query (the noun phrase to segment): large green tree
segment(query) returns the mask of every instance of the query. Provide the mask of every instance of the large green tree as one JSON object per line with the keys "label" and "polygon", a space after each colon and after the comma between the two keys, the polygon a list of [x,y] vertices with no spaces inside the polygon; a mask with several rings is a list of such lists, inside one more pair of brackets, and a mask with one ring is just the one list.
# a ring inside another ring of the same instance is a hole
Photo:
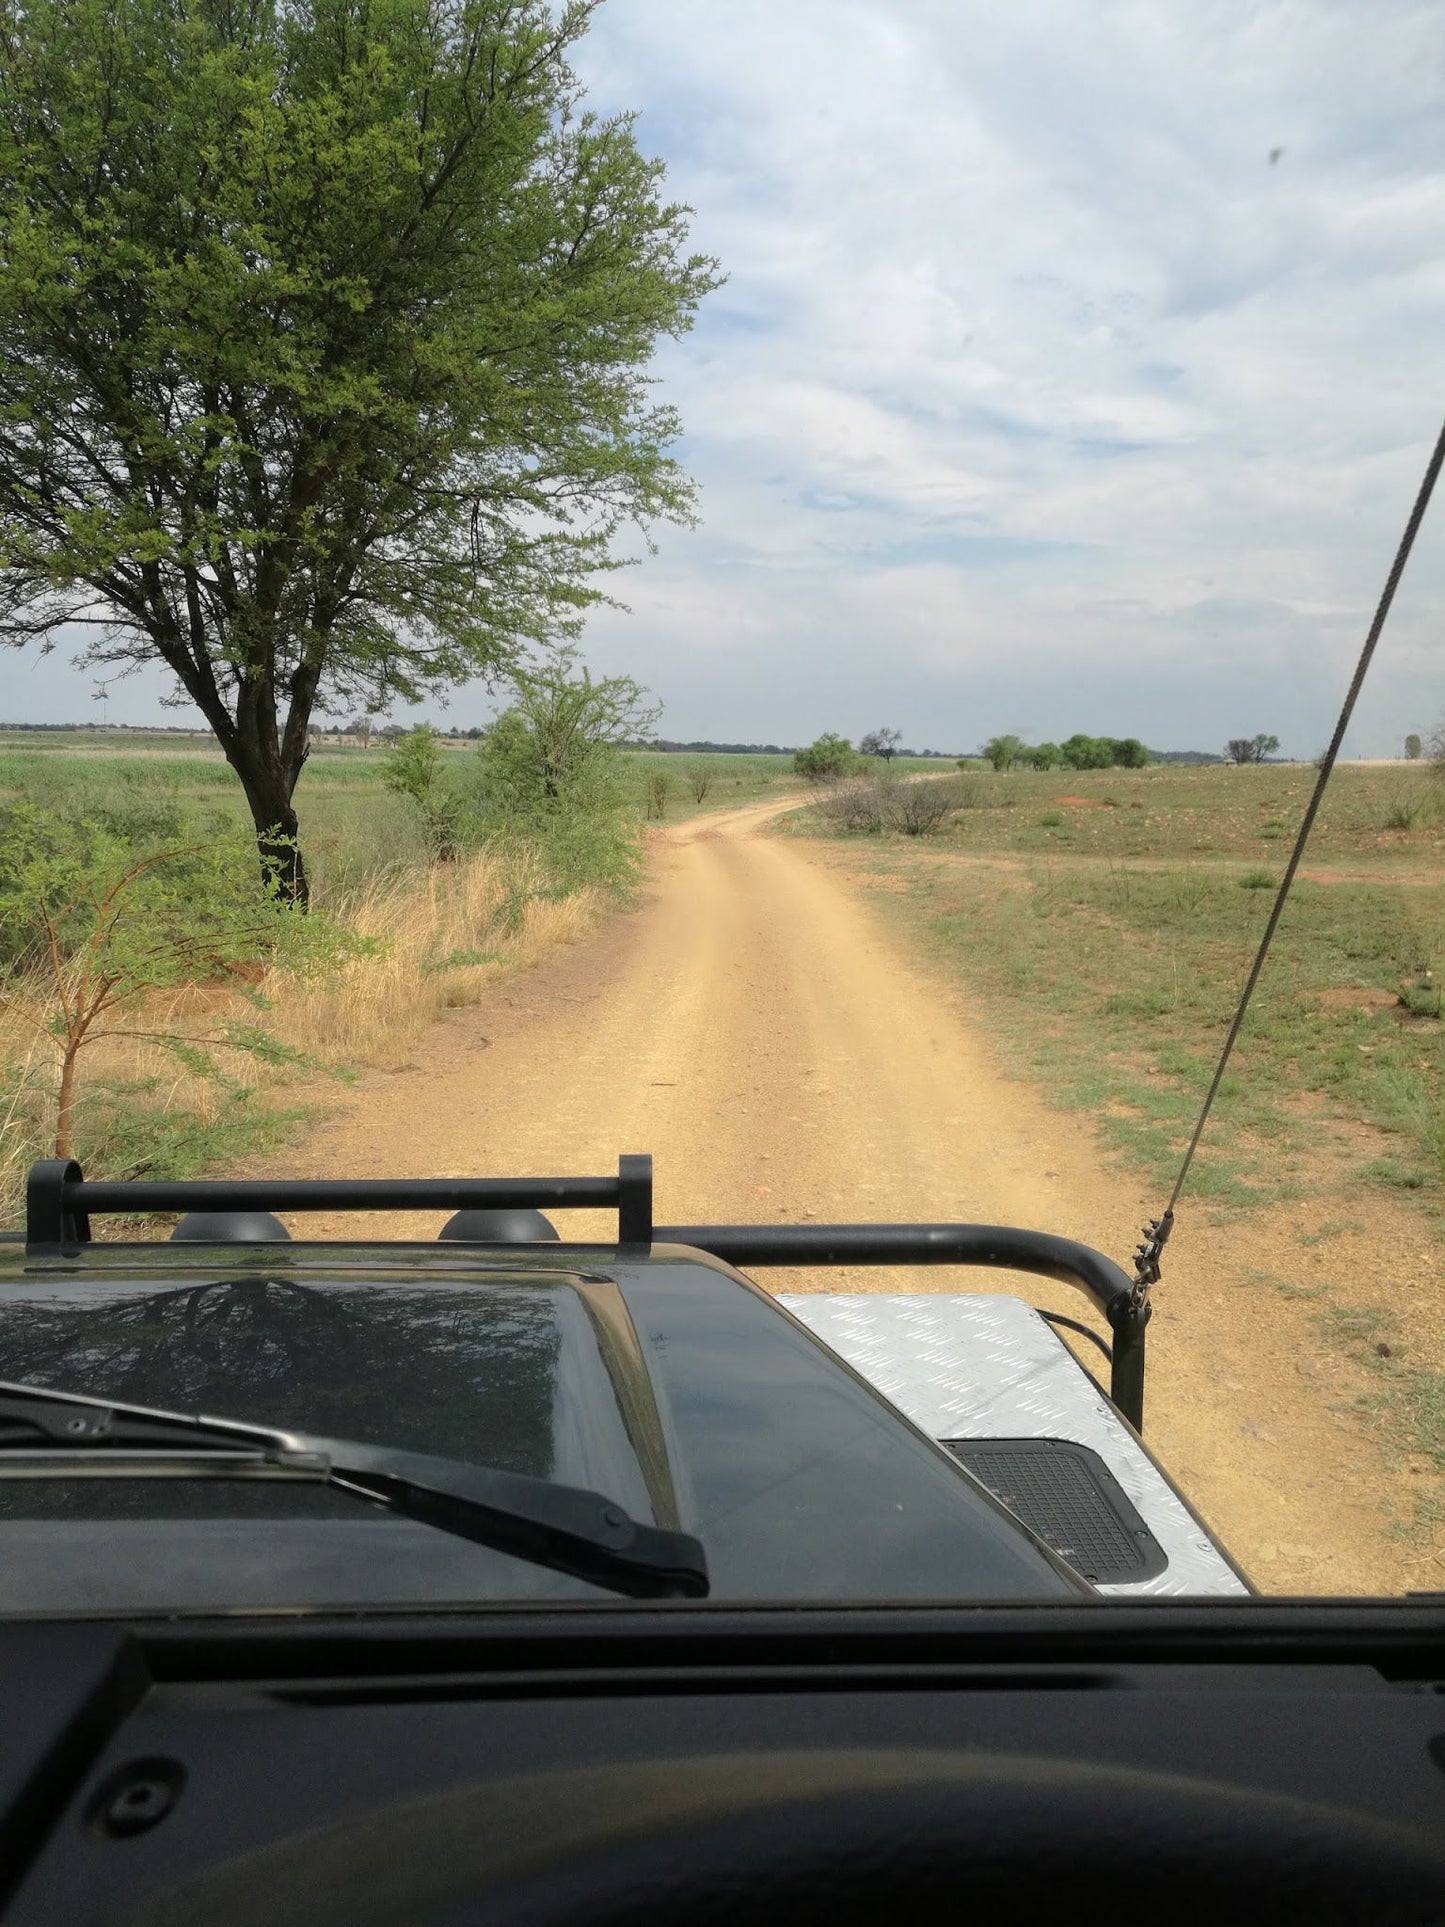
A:
{"label": "large green tree", "polygon": [[653,397],[646,367],[659,338],[684,332],[717,271],[687,247],[687,210],[663,199],[663,167],[640,154],[629,117],[590,116],[566,62],[598,0],[0,0],[0,639],[50,642],[64,623],[92,624],[84,661],[109,673],[159,658],[206,717],[244,788],[263,851],[303,896],[293,800],[313,714],[415,697],[514,661],[530,642],[576,625],[625,525],[689,515],[690,487],[666,452],[679,424]]}

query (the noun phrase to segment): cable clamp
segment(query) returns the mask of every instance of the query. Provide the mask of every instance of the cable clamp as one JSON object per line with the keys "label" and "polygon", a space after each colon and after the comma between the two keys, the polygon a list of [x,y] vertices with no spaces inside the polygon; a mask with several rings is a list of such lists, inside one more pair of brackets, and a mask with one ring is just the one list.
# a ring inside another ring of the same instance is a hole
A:
{"label": "cable clamp", "polygon": [[1135,1254],[1135,1275],[1133,1283],[1133,1302],[1137,1305],[1143,1302],[1150,1287],[1159,1282],[1161,1275],[1160,1258],[1174,1226],[1174,1214],[1172,1208],[1166,1210],[1161,1217],[1150,1220]]}

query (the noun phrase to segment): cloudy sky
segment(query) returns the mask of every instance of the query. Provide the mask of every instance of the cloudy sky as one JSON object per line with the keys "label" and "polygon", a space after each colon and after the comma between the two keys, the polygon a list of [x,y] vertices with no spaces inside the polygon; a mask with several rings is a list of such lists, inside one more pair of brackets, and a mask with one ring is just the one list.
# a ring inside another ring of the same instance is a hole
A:
{"label": "cloudy sky", "polygon": [[[637,108],[642,146],[668,160],[673,191],[696,207],[695,238],[729,273],[687,340],[660,355],[656,371],[687,425],[680,456],[701,487],[701,527],[671,532],[623,585],[630,612],[594,616],[585,647],[599,669],[633,673],[665,700],[668,736],[790,742],[893,723],[910,743],[959,750],[1005,728],[1039,739],[1083,731],[1139,735],[1156,748],[1218,747],[1226,735],[1272,730],[1302,756],[1322,746],[1445,404],[1445,42],[1438,5],[1398,0],[1016,0],[607,0],[576,63],[598,108]],[[1445,713],[1445,497],[1419,546],[1349,742],[1356,754],[1383,755]],[[12,674],[3,712],[40,719],[98,714],[56,658]],[[110,693],[111,720],[157,719],[159,682],[139,679]],[[447,719],[480,721],[483,699],[465,692]]]}

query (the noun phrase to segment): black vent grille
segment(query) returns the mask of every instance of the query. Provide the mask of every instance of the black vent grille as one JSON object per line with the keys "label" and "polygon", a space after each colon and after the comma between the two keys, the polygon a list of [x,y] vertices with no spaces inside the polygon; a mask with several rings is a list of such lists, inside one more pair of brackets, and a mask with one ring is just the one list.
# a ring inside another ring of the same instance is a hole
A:
{"label": "black vent grille", "polygon": [[1168,1563],[1162,1548],[1101,1457],[1087,1446],[1056,1439],[987,1440],[943,1441],[947,1448],[982,1485],[1086,1579],[1102,1584],[1141,1582],[1162,1572]]}

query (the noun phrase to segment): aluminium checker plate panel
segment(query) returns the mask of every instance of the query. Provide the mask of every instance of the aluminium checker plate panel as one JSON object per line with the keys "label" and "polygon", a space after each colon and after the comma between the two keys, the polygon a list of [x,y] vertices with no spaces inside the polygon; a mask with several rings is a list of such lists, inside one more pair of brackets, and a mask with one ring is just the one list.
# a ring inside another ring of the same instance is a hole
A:
{"label": "aluminium checker plate panel", "polygon": [[1115,1597],[1241,1595],[1249,1590],[1118,1413],[1047,1323],[1024,1301],[1007,1295],[900,1295],[780,1293],[777,1301],[923,1430],[936,1439],[1042,1438],[1072,1440],[1099,1453],[1163,1549],[1168,1563],[1158,1576],[1133,1582],[1099,1584],[1098,1592]]}

